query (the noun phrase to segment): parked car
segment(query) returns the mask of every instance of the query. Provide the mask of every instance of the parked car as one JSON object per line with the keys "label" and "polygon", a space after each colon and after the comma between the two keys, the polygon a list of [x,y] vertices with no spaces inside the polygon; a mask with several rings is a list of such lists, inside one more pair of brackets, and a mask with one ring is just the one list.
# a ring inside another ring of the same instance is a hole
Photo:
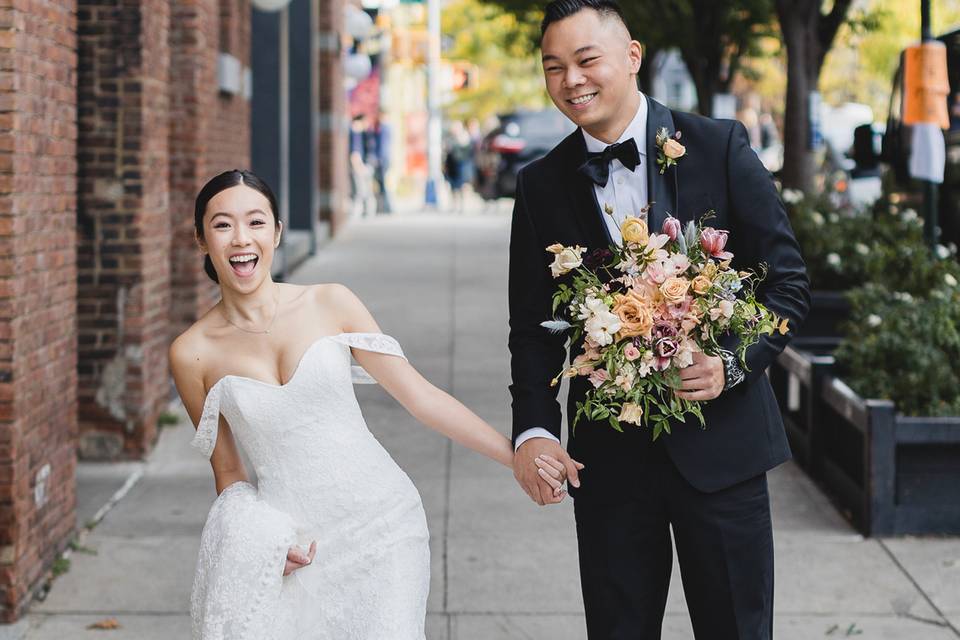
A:
{"label": "parked car", "polygon": [[518,111],[498,116],[500,124],[483,138],[477,151],[477,170],[475,176],[475,189],[484,199],[491,200],[503,197],[514,197],[518,173],[522,167],[543,156],[576,128],[558,109],[552,108],[539,111]]}

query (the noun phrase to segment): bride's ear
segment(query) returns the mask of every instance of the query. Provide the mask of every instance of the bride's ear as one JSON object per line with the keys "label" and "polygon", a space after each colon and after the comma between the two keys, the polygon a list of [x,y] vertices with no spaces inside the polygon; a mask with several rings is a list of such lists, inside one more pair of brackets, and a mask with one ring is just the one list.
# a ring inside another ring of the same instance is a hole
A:
{"label": "bride's ear", "polygon": [[283,229],[283,221],[278,221],[277,225],[277,229],[275,233],[275,237],[274,246],[275,249],[279,247],[280,242]]}

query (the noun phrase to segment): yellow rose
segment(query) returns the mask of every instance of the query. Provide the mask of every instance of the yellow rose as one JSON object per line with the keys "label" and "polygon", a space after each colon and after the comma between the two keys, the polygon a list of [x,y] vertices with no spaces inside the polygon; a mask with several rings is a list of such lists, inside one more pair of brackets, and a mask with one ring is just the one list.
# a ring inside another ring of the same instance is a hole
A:
{"label": "yellow rose", "polygon": [[634,403],[624,403],[622,406],[621,411],[617,418],[618,421],[630,423],[641,427],[641,420],[643,413],[642,407]]}
{"label": "yellow rose", "polygon": [[672,138],[668,138],[663,145],[663,152],[666,157],[675,160],[680,158],[685,155],[685,147],[676,140]]}
{"label": "yellow rose", "polygon": [[578,246],[573,248],[569,247],[563,247],[556,255],[554,261],[550,266],[552,274],[554,278],[558,277],[567,273],[573,269],[578,268],[582,263],[582,258],[581,254],[587,250]]}
{"label": "yellow rose", "polygon": [[692,280],[691,285],[694,292],[698,295],[704,295],[708,292],[712,285],[712,281],[707,277],[702,274],[697,276]]}
{"label": "yellow rose", "polygon": [[646,338],[650,337],[654,321],[653,314],[649,301],[638,295],[633,290],[624,295],[618,293],[614,299],[613,311],[620,320],[620,329],[617,334],[619,338],[642,336]]}
{"label": "yellow rose", "polygon": [[647,243],[649,236],[648,228],[645,221],[636,217],[630,216],[625,219],[621,226],[621,234],[624,241],[630,243],[643,244]]}
{"label": "yellow rose", "polygon": [[683,301],[687,293],[690,286],[690,281],[684,278],[678,277],[670,277],[664,281],[660,287],[660,291],[665,301],[669,303],[679,303]]}
{"label": "yellow rose", "polygon": [[706,264],[701,271],[700,274],[707,278],[711,280],[717,275],[718,269],[716,264],[711,261]]}

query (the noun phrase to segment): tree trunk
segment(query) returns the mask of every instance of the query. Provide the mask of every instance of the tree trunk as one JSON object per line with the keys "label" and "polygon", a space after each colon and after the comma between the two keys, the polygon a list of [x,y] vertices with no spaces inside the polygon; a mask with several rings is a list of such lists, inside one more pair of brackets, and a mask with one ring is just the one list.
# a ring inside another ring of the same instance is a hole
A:
{"label": "tree trunk", "polygon": [[[814,153],[810,150],[809,139],[810,132],[809,101],[810,92],[817,89],[819,74],[819,44],[817,38],[817,19],[820,15],[817,1],[811,11],[796,7],[793,3],[777,2],[782,32],[787,52],[787,85],[784,124],[784,162],[781,174],[783,187],[811,192],[814,184]],[[784,8],[783,4],[791,4],[790,8]]]}

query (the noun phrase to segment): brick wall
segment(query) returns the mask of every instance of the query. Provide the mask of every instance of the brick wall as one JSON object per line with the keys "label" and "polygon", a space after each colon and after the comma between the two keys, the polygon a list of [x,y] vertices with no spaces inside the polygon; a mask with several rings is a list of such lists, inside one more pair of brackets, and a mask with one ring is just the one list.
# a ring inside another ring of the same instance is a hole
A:
{"label": "brick wall", "polygon": [[318,145],[318,155],[320,202],[319,218],[330,223],[332,233],[336,233],[346,223],[349,210],[348,139],[348,128],[346,99],[340,41],[344,27],[344,0],[330,0],[319,3],[319,111],[320,127]]}
{"label": "brick wall", "polygon": [[250,11],[248,0],[176,0],[172,4],[171,45],[170,199],[174,237],[171,256],[173,280],[170,339],[180,333],[215,303],[218,296],[217,288],[202,271],[202,260],[194,239],[193,207],[195,195],[210,177],[230,168],[247,168],[249,164],[249,103],[243,96],[220,93],[217,88],[217,55],[221,50],[232,55],[249,67]]}
{"label": "brick wall", "polygon": [[95,458],[139,457],[149,449],[156,435],[156,419],[170,397],[166,351],[169,342],[171,217],[168,198],[170,180],[168,142],[170,59],[168,37],[170,3],[165,0],[78,0],[79,72],[77,97],[79,114],[78,223],[78,393],[81,456]]}
{"label": "brick wall", "polygon": [[76,367],[75,297],[76,289],[75,220],[76,125],[76,30],[74,2],[59,0],[0,0],[0,620],[9,622],[19,616],[54,559],[72,533],[75,521]]}

